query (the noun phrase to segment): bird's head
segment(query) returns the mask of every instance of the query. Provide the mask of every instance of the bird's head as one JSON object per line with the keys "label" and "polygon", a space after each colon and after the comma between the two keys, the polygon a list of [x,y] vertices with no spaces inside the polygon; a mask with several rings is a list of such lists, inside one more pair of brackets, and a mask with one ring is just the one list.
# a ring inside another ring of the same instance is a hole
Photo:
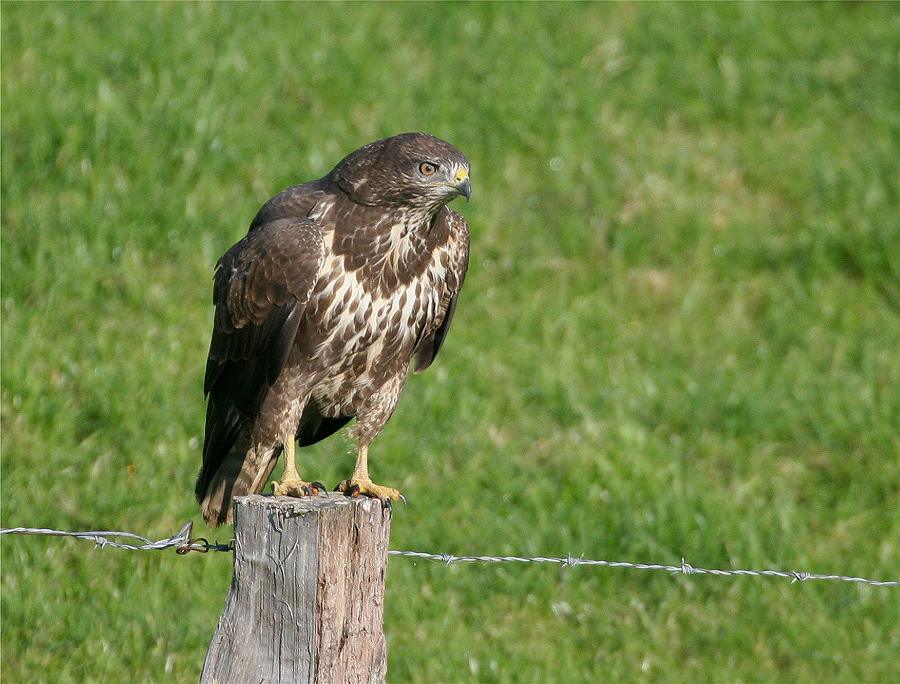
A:
{"label": "bird's head", "polygon": [[468,201],[471,195],[470,164],[466,157],[450,143],[430,135],[419,133],[406,133],[374,142],[351,153],[337,165],[330,175],[330,179],[341,187],[356,202],[368,205],[390,205],[410,207],[435,212],[460,194]]}

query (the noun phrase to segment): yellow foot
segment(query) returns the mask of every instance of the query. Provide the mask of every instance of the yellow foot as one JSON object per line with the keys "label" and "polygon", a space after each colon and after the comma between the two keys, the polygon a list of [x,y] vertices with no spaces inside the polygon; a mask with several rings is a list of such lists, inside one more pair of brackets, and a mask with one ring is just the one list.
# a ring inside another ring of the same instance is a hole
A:
{"label": "yellow foot", "polygon": [[341,482],[337,487],[337,491],[343,492],[352,497],[356,497],[360,495],[365,495],[372,498],[376,498],[389,505],[393,501],[402,500],[405,506],[406,502],[405,498],[398,490],[391,488],[375,484],[371,480],[349,479]]}
{"label": "yellow foot", "polygon": [[297,478],[284,478],[281,482],[272,481],[272,485],[276,496],[290,496],[295,497],[316,496],[321,492],[327,491],[323,484],[315,481],[310,483]]}

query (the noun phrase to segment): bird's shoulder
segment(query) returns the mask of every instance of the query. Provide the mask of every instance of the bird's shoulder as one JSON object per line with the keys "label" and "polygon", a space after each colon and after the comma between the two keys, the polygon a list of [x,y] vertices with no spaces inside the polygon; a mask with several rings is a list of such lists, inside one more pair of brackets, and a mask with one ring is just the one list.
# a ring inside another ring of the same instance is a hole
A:
{"label": "bird's shoulder", "polygon": [[464,244],[467,249],[470,237],[470,232],[468,224],[464,217],[459,213],[445,206],[439,214],[439,221],[444,224],[449,241]]}
{"label": "bird's shoulder", "polygon": [[261,323],[274,308],[306,301],[322,267],[325,249],[321,226],[309,218],[283,217],[259,224],[225,253],[217,264],[213,295],[214,305],[238,328],[248,323]]}
{"label": "bird's shoulder", "polygon": [[333,202],[334,192],[334,186],[326,177],[318,180],[292,186],[278,193],[268,200],[259,210],[250,225],[249,232],[253,232],[259,228],[271,224],[279,219],[290,218],[302,218],[309,217],[321,203]]}
{"label": "bird's shoulder", "polygon": [[442,264],[445,268],[448,276],[450,290],[458,291],[462,285],[468,265],[470,241],[470,230],[465,218],[460,214],[445,206],[438,216],[435,226],[442,233],[440,246]]}

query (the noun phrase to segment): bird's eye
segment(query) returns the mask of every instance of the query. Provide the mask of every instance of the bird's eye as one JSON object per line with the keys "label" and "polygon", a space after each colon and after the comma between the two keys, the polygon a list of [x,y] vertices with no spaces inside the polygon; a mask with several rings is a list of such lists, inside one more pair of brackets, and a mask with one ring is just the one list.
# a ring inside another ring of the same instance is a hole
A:
{"label": "bird's eye", "polygon": [[437,170],[437,166],[430,162],[425,161],[419,164],[419,171],[425,176],[430,176],[434,174]]}

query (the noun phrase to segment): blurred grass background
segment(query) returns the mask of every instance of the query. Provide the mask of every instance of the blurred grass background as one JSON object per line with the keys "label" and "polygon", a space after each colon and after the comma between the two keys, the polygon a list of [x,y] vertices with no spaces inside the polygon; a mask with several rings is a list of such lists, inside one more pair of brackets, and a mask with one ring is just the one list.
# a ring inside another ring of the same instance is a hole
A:
{"label": "blurred grass background", "polygon": [[[472,160],[473,202],[460,206],[473,230],[472,262],[451,335],[434,368],[409,382],[398,412],[372,449],[373,475],[403,490],[411,504],[395,514],[391,548],[466,554],[541,554],[721,567],[790,569],[897,579],[900,410],[899,7],[895,4],[839,3],[801,4],[24,4],[4,2],[2,11],[2,525],[128,530],[161,539],[199,515],[192,495],[203,422],[202,376],[211,320],[211,279],[216,258],[243,234],[259,205],[283,187],[324,175],[343,155],[371,140],[409,130],[428,131],[454,142]],[[681,576],[588,568],[453,566],[391,559],[386,622],[390,681],[897,681],[900,641],[897,590],[840,584]],[[9,682],[196,682],[231,579],[230,556],[96,550],[77,540],[2,537],[2,679]],[[339,436],[300,453],[305,475],[334,484],[352,470],[351,444]]]}

